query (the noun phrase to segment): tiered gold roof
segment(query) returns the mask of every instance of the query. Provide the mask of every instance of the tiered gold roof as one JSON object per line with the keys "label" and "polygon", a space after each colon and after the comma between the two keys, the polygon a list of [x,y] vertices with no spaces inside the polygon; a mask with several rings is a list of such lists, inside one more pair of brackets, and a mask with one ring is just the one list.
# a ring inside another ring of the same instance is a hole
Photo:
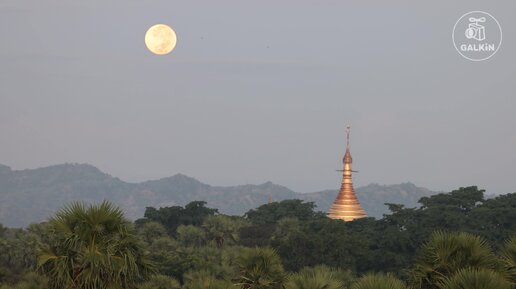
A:
{"label": "tiered gold roof", "polygon": [[328,213],[328,217],[334,219],[341,219],[345,221],[351,221],[360,218],[367,217],[367,214],[361,206],[355,194],[352,182],[352,167],[351,169],[352,159],[349,148],[349,143],[350,127],[348,126],[346,131],[347,135],[347,143],[345,155],[343,159],[344,167],[343,172],[343,176],[340,191]]}

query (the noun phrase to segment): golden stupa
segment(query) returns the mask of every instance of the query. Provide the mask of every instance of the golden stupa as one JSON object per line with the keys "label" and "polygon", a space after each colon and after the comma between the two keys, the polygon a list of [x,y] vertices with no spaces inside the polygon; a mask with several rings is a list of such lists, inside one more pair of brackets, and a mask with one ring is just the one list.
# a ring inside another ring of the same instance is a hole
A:
{"label": "golden stupa", "polygon": [[339,192],[335,200],[328,213],[328,217],[334,219],[341,219],[345,221],[351,221],[355,219],[367,217],[367,214],[361,206],[355,194],[352,182],[352,167],[351,169],[352,159],[349,148],[349,143],[350,127],[348,126],[346,131],[347,135],[347,143],[345,155],[343,159],[344,166],[341,187]]}

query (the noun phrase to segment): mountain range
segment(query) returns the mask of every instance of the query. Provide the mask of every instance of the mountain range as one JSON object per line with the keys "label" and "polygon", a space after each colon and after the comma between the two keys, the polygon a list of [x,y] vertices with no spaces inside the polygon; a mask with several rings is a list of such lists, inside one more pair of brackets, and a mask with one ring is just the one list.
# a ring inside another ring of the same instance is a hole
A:
{"label": "mountain range", "polygon": [[[74,201],[81,201],[90,203],[109,200],[123,209],[127,217],[132,220],[143,217],[146,207],[161,207],[178,205],[182,206],[192,201],[206,201],[208,207],[216,208],[222,213],[232,215],[240,215],[267,202],[270,195],[274,201],[289,199],[299,199],[314,202],[320,211],[327,211],[336,197],[337,189],[311,193],[297,193],[283,186],[268,182],[259,185],[219,186],[211,186],[186,175],[178,174],[170,177],[138,183],[129,183],[107,174],[89,164],[62,164],[35,169],[15,170],[0,164],[0,223],[9,227],[24,227],[31,223],[44,221],[61,207]],[[410,183],[393,185],[370,184],[356,189],[357,195],[366,212],[371,216],[379,218],[388,211],[384,203],[392,203],[403,204],[408,207],[415,207],[419,198],[437,193]]]}

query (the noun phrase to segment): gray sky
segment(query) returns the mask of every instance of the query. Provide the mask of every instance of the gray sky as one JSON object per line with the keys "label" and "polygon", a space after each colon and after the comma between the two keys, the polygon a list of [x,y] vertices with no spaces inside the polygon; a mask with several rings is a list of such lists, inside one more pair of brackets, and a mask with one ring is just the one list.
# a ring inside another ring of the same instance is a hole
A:
{"label": "gray sky", "polygon": [[[110,174],[127,181],[139,181],[169,176],[180,172],[214,185],[229,185],[272,181],[301,192],[338,188],[341,176],[334,170],[340,168],[345,146],[345,125],[352,125],[351,149],[355,168],[361,172],[353,177],[357,186],[371,183],[390,184],[409,181],[435,190],[451,190],[461,186],[476,185],[492,193],[516,192],[516,40],[516,1],[305,1],[127,1],[84,1],[0,0],[0,162],[18,170],[68,162],[90,163]],[[461,15],[472,10],[483,10],[495,16],[502,26],[504,38],[499,52],[486,62],[472,62],[464,59],[456,52],[451,39],[452,28]],[[179,37],[176,49],[168,56],[155,56],[147,50],[143,42],[145,30],[155,23],[165,23],[173,27]]]}

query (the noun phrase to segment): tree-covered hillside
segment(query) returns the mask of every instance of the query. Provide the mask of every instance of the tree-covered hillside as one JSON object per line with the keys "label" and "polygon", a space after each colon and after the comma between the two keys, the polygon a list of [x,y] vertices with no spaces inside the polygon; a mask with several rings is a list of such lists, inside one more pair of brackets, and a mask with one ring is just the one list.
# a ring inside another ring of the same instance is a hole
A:
{"label": "tree-covered hillside", "polygon": [[[178,205],[183,206],[193,201],[206,201],[208,206],[216,208],[222,213],[232,215],[242,215],[249,210],[266,203],[270,195],[274,201],[290,199],[300,199],[314,202],[318,210],[327,211],[337,194],[336,189],[316,193],[300,194],[285,187],[268,182],[260,185],[247,185],[223,187],[205,184],[193,178],[180,174],[167,178],[139,183],[128,183],[104,173],[91,165],[79,164],[65,164],[30,170],[13,170],[5,166],[0,166],[0,223],[13,227],[22,227],[34,222],[43,221],[64,205],[72,201],[82,201],[91,203],[109,200],[121,208],[129,219],[136,219],[143,215],[146,207],[162,207]],[[369,215],[379,218],[388,211],[384,203],[399,203],[410,207],[415,206],[419,198],[436,193],[407,183],[402,185],[382,186],[374,184],[357,188],[358,197]]]}

